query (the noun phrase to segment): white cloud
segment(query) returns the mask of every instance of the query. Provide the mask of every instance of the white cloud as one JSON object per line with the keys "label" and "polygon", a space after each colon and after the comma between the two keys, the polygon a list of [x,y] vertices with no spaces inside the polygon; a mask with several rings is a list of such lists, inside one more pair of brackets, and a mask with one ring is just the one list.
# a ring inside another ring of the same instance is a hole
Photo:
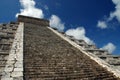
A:
{"label": "white cloud", "polygon": [[18,13],[17,12],[16,17],[19,15],[22,15],[34,17],[39,18],[43,18],[44,16],[42,9],[39,9],[35,7],[35,3],[36,4],[34,0],[19,0],[21,5],[23,9],[20,9],[20,13]]}
{"label": "white cloud", "polygon": [[102,29],[108,28],[107,27],[107,25],[105,21],[98,21],[97,27],[101,28]]}
{"label": "white cloud", "polygon": [[94,44],[94,42],[87,37],[86,38],[86,34],[85,36],[86,32],[84,28],[85,27],[79,27],[75,29],[70,29],[65,32],[67,34],[65,35],[75,36],[73,37],[79,40],[82,39],[83,40],[89,44]]}
{"label": "white cloud", "polygon": [[[99,20],[97,26],[102,29],[104,29],[108,28],[108,25],[106,25],[110,23],[110,20],[111,22],[114,18],[118,20],[119,23],[120,21],[120,0],[112,0],[112,1],[115,5],[115,11],[111,12],[109,17],[105,20],[101,21],[102,23],[99,22]],[[99,27],[98,25],[99,23]]]}
{"label": "white cloud", "polygon": [[108,44],[102,47],[101,49],[106,50],[110,53],[113,53],[115,51],[116,47],[114,44],[110,43],[108,43]]}
{"label": "white cloud", "polygon": [[58,31],[64,31],[65,25],[64,24],[58,16],[54,15],[52,15],[49,20],[50,20],[50,27],[58,29]]}
{"label": "white cloud", "polygon": [[112,1],[116,6],[115,7],[115,11],[110,13],[110,15],[109,20],[113,20],[111,19],[116,18],[120,23],[120,0],[112,0]]}

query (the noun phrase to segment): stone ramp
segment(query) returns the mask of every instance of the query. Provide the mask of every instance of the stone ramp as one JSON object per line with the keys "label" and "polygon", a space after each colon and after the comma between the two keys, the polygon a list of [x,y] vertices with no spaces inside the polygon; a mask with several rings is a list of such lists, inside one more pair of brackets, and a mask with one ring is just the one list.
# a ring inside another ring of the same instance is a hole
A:
{"label": "stone ramp", "polygon": [[9,52],[11,48],[11,46],[13,42],[16,30],[18,26],[16,25],[18,24],[14,24],[10,23],[8,24],[0,24],[0,79],[1,79],[3,72],[5,68],[6,64],[9,54]]}
{"label": "stone ramp", "polygon": [[81,51],[74,47],[70,44],[61,38],[51,31],[45,26],[35,24],[25,23],[24,32],[24,79],[27,80],[119,80],[111,73],[107,71],[108,70],[102,67],[97,63],[89,57],[81,52]]}
{"label": "stone ramp", "polygon": [[2,74],[1,80],[23,80],[23,31],[24,27],[23,26],[24,24],[23,23],[19,23],[18,28],[17,28],[13,42],[11,46],[11,49],[10,49],[8,58],[6,62],[6,64],[4,70]]}

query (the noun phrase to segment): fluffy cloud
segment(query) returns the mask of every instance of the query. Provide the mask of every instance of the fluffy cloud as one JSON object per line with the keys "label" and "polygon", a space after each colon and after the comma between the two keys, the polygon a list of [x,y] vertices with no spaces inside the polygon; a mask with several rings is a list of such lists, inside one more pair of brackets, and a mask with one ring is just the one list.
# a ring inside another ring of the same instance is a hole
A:
{"label": "fluffy cloud", "polygon": [[100,22],[99,20],[97,26],[102,29],[108,28],[107,24],[109,24],[109,22],[113,20],[115,17],[118,21],[119,23],[120,21],[120,0],[112,0],[112,1],[115,5],[115,11],[111,12],[109,17],[105,20],[104,20]]}
{"label": "fluffy cloud", "polygon": [[107,25],[105,21],[98,21],[97,27],[101,28],[102,29],[108,28],[107,27]]}
{"label": "fluffy cloud", "polygon": [[108,45],[102,46],[104,47],[100,49],[106,50],[110,53],[113,53],[116,48],[116,46],[114,44],[110,43],[106,44]]}
{"label": "fluffy cloud", "polygon": [[86,32],[84,28],[85,27],[79,27],[75,29],[70,29],[65,32],[67,34],[65,35],[75,36],[73,37],[79,40],[82,39],[83,40],[89,44],[94,44],[94,42],[87,37],[86,38],[86,34],[85,36]]}
{"label": "fluffy cloud", "polygon": [[58,31],[64,31],[65,25],[64,24],[58,16],[54,15],[52,15],[49,20],[50,20],[50,25],[53,29],[54,28],[58,29]]}
{"label": "fluffy cloud", "polygon": [[113,20],[111,19],[116,18],[120,23],[120,0],[112,0],[112,2],[116,5],[115,10],[115,11],[110,13],[110,15],[109,20]]}
{"label": "fluffy cloud", "polygon": [[34,0],[19,0],[21,5],[23,9],[20,9],[20,13],[18,13],[17,12],[16,17],[19,15],[32,16],[30,17],[43,18],[44,16],[43,11],[42,10],[35,7],[35,3],[36,4]]}

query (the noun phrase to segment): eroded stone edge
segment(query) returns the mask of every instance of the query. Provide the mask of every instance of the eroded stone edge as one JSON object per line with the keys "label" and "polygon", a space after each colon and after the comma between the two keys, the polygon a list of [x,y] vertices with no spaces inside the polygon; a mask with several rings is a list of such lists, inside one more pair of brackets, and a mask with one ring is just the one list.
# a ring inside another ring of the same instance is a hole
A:
{"label": "eroded stone edge", "polygon": [[23,37],[24,27],[24,23],[20,22],[18,26],[18,29],[17,29],[15,37],[13,42],[12,47],[10,51],[8,59],[4,70],[2,74],[2,76],[1,80],[15,80],[15,79],[19,80],[23,80]]}

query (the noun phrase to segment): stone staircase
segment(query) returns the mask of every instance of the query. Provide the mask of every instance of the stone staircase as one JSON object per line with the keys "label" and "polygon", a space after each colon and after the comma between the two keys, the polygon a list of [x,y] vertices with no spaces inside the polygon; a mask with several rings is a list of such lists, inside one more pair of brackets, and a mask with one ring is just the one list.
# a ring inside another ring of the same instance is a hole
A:
{"label": "stone staircase", "polygon": [[105,68],[102,67],[96,62],[76,48],[55,34],[51,31],[45,26],[37,25],[35,24],[25,23],[24,32],[24,79],[27,80],[120,80],[117,78]]}
{"label": "stone staircase", "polygon": [[65,38],[66,37],[80,46],[81,46],[82,49],[86,52],[91,53],[95,55],[108,63],[115,68],[119,70],[120,70],[120,56],[116,55],[114,55],[110,53],[106,50],[101,49],[97,48],[94,44],[88,44],[83,40],[78,40],[76,39],[72,36],[64,34]]}
{"label": "stone staircase", "polygon": [[5,67],[9,54],[9,52],[11,48],[12,42],[13,44],[14,37],[17,27],[18,27],[16,23],[10,22],[12,23],[6,24],[0,24],[0,80]]}

